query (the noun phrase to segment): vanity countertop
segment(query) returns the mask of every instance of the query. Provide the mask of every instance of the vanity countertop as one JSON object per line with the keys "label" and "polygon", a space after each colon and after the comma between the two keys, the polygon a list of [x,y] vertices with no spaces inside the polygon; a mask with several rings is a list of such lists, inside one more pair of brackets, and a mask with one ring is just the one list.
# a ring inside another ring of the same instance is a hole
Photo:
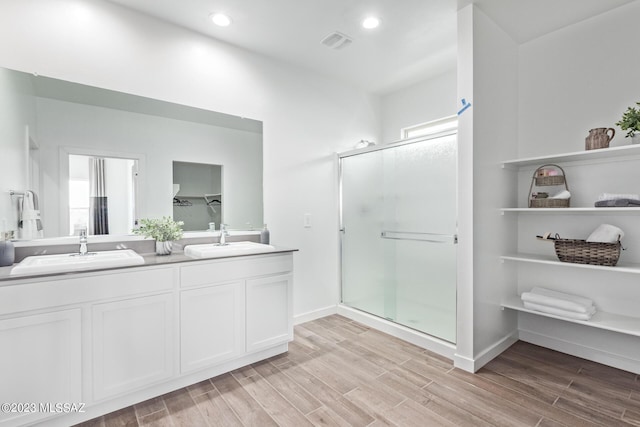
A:
{"label": "vanity countertop", "polygon": [[87,270],[58,272],[54,273],[31,274],[9,275],[14,266],[0,267],[0,286],[9,284],[18,280],[52,277],[57,276],[73,275],[103,271],[120,270],[134,268],[142,268],[152,266],[159,266],[179,263],[214,260],[232,258],[252,256],[259,256],[299,251],[296,249],[275,247],[275,250],[266,253],[250,255],[234,255],[222,256],[214,258],[197,259],[184,255],[184,251],[175,251],[169,255],[157,255],[153,253],[140,254],[144,260],[144,264],[138,265],[104,268],[99,268]]}

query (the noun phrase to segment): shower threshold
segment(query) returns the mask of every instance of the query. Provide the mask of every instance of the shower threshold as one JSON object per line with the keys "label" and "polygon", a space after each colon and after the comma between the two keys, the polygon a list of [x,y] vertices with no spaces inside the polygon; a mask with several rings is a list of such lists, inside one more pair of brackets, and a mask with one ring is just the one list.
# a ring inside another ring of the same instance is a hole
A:
{"label": "shower threshold", "polygon": [[395,337],[411,343],[422,348],[432,351],[440,355],[453,360],[456,349],[456,345],[446,341],[418,331],[409,327],[396,323],[392,320],[388,320],[348,306],[343,304],[339,304],[337,310],[338,314]]}

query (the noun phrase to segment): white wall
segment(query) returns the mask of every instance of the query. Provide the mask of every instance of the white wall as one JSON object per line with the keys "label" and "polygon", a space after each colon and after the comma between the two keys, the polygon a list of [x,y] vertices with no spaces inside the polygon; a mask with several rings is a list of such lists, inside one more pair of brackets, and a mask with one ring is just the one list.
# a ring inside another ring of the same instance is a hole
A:
{"label": "white wall", "polygon": [[[637,54],[637,23],[640,16],[640,2],[633,2],[601,15],[549,34],[522,45],[519,49],[518,157],[524,157],[584,150],[584,141],[589,129],[597,127],[613,127],[618,131],[611,145],[629,144],[623,132],[614,125],[626,109],[640,100],[640,58]],[[597,360],[636,372],[640,372],[640,341],[634,337],[522,314],[519,318],[520,337],[562,351]],[[599,310],[637,317],[640,294],[636,275],[563,268],[534,269],[529,266],[519,266],[517,294],[539,285],[591,297]],[[601,223],[612,223],[626,232],[622,242],[629,249],[621,254],[620,262],[640,262],[640,233],[637,226],[637,216],[627,215],[612,217],[604,213],[597,216],[520,216],[518,228],[520,251],[554,256],[553,247],[536,241],[532,235],[547,231],[557,232],[568,238],[584,238]],[[640,160],[629,158],[617,163],[593,162],[564,166],[572,194],[571,206],[592,206],[600,192],[623,192],[640,193]],[[521,171],[518,205],[525,203],[533,169]]]}
{"label": "white wall", "polygon": [[381,100],[382,104],[382,141],[374,141],[378,143],[389,143],[401,139],[401,129],[411,126],[439,119],[445,117],[455,115],[456,111],[457,80],[457,73],[455,68],[431,79],[426,80],[394,92],[384,95]]}
{"label": "white wall", "polygon": [[28,79],[0,69],[0,91],[3,95],[0,99],[0,140],[3,146],[0,167],[4,172],[5,177],[0,184],[0,231],[17,230],[17,207],[18,197],[9,197],[9,190],[24,191],[29,189],[28,164],[27,125],[32,136],[35,131],[35,103],[32,96],[31,86]]}
{"label": "white wall", "polygon": [[475,370],[496,355],[515,339],[516,315],[501,310],[500,305],[503,295],[509,291],[515,278],[513,272],[504,271],[498,258],[501,254],[516,247],[515,222],[499,215],[498,209],[515,201],[516,180],[500,168],[499,161],[515,157],[517,129],[517,44],[481,11],[471,4],[459,12],[458,29],[459,33],[458,97],[465,99],[473,105],[459,116],[459,210],[459,231],[460,235],[458,281],[458,346],[455,363],[468,370]]}
{"label": "white wall", "polygon": [[[473,248],[473,230],[474,226],[473,217],[473,147],[474,109],[468,108],[458,119],[458,232],[459,238],[457,255],[458,259],[457,272],[457,324],[456,328],[457,342],[454,360],[456,366],[469,371],[474,371],[473,326],[474,303],[473,278],[473,261],[474,257]],[[458,47],[458,62],[457,87],[458,95],[468,99],[474,88],[473,72],[474,24],[474,7],[470,5],[460,10],[457,17]]]}
{"label": "white wall", "polygon": [[473,174],[474,192],[474,353],[476,358],[488,351],[498,342],[512,334],[516,327],[513,314],[501,310],[500,305],[505,291],[512,288],[513,276],[502,270],[499,256],[515,247],[515,234],[512,220],[499,215],[497,208],[510,205],[515,197],[516,182],[508,172],[501,169],[498,161],[512,158],[516,155],[517,119],[517,44],[500,28],[477,8],[474,15],[474,89],[472,102],[474,111],[474,134],[473,143],[474,169]]}
{"label": "white wall", "polygon": [[613,127],[618,131],[611,145],[628,144],[623,132],[614,125],[621,117],[626,108],[640,101],[640,80],[638,76],[640,57],[637,53],[637,23],[640,18],[640,2],[633,2],[601,15],[562,29],[522,45],[519,56],[519,120],[518,145],[520,157],[579,151],[585,149],[584,140],[590,129],[601,127]]}
{"label": "white wall", "polygon": [[[1,66],[67,80],[256,119],[264,121],[264,184],[265,220],[269,225],[273,244],[301,249],[295,257],[294,313],[298,315],[334,305],[338,299],[338,254],[336,176],[333,153],[350,148],[361,139],[379,140],[379,98],[336,81],[267,58],[153,19],[113,4],[97,0],[13,0],[3,2],[3,12],[0,16],[0,50]],[[312,228],[303,228],[303,213],[312,213]]]}

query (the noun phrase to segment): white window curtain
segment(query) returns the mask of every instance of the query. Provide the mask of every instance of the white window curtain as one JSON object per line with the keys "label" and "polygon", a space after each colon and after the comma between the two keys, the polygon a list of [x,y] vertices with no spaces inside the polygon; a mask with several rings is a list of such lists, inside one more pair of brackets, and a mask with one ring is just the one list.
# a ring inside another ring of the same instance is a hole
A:
{"label": "white window curtain", "polygon": [[109,234],[108,207],[108,203],[106,195],[105,180],[105,158],[93,157],[89,159],[90,195],[89,233],[95,235]]}

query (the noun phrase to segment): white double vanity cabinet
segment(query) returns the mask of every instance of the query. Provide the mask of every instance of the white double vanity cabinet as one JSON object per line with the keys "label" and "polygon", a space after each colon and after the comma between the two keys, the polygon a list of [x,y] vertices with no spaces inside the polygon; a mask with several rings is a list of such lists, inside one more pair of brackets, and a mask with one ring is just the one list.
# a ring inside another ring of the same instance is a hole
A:
{"label": "white double vanity cabinet", "polygon": [[0,277],[0,403],[4,404],[0,418],[0,426],[28,425],[42,423],[48,425],[70,425],[116,410],[284,352],[293,338],[292,291],[293,255],[290,249],[265,254],[192,261],[172,255],[162,262],[150,256],[144,266],[19,279]]}

